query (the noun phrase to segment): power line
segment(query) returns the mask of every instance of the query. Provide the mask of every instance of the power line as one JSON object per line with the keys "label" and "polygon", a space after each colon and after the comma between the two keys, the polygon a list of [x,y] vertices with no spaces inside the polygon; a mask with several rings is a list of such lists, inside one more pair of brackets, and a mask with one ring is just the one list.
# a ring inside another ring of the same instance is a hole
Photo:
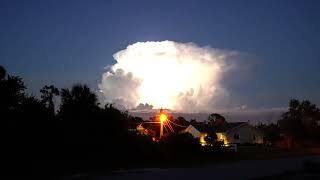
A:
{"label": "power line", "polygon": [[189,126],[185,126],[177,124],[173,122],[168,119],[169,122],[177,126],[182,127],[187,127]]}

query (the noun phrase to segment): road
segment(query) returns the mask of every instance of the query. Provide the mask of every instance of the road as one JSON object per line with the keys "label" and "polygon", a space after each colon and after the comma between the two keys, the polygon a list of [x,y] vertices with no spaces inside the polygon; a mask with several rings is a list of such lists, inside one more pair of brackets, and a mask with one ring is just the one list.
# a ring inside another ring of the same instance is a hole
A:
{"label": "road", "polygon": [[310,156],[306,157],[292,158],[284,159],[262,160],[245,160],[234,162],[224,163],[212,165],[202,167],[182,168],[158,169],[143,169],[127,171],[115,171],[111,174],[94,177],[75,176],[70,179],[83,179],[108,180],[141,180],[145,179],[160,180],[171,180],[181,179],[185,180],[214,179],[253,179],[261,177],[273,175],[282,173],[286,171],[297,170],[302,169],[303,161],[310,160],[320,162],[320,156]]}

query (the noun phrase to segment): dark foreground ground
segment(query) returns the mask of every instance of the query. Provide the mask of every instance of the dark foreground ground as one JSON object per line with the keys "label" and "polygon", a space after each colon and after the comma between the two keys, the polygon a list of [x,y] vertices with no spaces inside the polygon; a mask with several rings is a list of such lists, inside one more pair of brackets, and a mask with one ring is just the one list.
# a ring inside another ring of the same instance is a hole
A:
{"label": "dark foreground ground", "polygon": [[158,180],[170,180],[181,179],[185,180],[208,179],[270,179],[320,179],[319,162],[320,164],[320,156],[307,156],[303,157],[295,157],[279,159],[265,160],[242,160],[234,162],[227,162],[218,164],[201,166],[202,167],[178,168],[170,168],[164,169],[158,168],[121,171],[113,171],[112,173],[91,175],[81,174],[66,177],[62,179],[83,180],[87,179],[100,180],[137,180],[147,179]]}

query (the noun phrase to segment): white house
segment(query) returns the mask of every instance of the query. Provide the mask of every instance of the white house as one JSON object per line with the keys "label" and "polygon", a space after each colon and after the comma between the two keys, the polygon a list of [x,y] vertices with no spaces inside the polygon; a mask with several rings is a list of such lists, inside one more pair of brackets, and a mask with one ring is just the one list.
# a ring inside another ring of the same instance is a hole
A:
{"label": "white house", "polygon": [[181,132],[186,132],[191,134],[194,138],[199,138],[201,144],[205,146],[205,141],[204,139],[207,135],[209,133],[216,133],[218,140],[223,141],[225,145],[226,144],[247,144],[245,143],[254,144],[262,144],[263,142],[263,134],[257,129],[249,124],[245,122],[233,122],[229,123],[225,123],[220,125],[210,125],[204,124],[190,125],[184,130]]}
{"label": "white house", "polygon": [[263,142],[263,133],[251,125],[245,122],[240,122],[242,123],[227,123],[230,124],[226,126],[230,126],[229,127],[220,131],[216,130],[216,133],[219,139],[223,140],[226,143],[247,144],[245,143],[256,144],[262,144]]}
{"label": "white house", "polygon": [[189,133],[195,138],[199,139],[201,145],[203,146],[207,145],[206,140],[205,142],[205,138],[208,134],[208,131],[205,130],[199,126],[197,128],[192,125],[189,125],[187,128],[181,131],[183,133]]}

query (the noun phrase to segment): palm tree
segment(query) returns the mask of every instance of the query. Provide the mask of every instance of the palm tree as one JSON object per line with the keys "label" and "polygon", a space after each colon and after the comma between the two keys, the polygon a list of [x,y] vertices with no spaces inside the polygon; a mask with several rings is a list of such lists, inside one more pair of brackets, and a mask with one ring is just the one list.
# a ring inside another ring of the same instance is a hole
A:
{"label": "palm tree", "polygon": [[16,110],[20,103],[21,105],[21,100],[24,98],[25,94],[24,90],[26,89],[24,83],[20,77],[7,75],[6,71],[1,65],[0,67],[0,110]]}
{"label": "palm tree", "polygon": [[59,91],[57,87],[56,89],[53,85],[48,86],[46,85],[40,90],[42,102],[46,105],[51,114],[54,115],[55,110],[54,109],[54,105],[53,98],[54,96],[58,96],[59,95]]}
{"label": "palm tree", "polygon": [[66,89],[62,89],[60,95],[61,95],[61,99],[60,114],[66,114],[64,113],[71,114],[69,113],[80,114],[88,112],[89,112],[97,107],[97,98],[96,94],[93,93],[87,85],[83,85],[79,84],[78,85],[74,85],[71,89],[72,90]]}

